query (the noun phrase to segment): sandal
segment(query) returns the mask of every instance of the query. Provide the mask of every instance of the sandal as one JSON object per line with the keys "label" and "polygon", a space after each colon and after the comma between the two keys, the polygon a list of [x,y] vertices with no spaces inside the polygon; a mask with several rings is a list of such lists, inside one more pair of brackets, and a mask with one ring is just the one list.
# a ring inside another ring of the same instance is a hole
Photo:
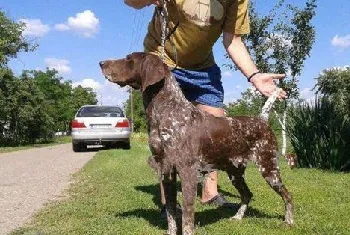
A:
{"label": "sandal", "polygon": [[218,194],[211,199],[205,202],[201,203],[203,205],[209,206],[224,207],[229,208],[233,208],[235,207],[233,203],[229,202],[222,194]]}

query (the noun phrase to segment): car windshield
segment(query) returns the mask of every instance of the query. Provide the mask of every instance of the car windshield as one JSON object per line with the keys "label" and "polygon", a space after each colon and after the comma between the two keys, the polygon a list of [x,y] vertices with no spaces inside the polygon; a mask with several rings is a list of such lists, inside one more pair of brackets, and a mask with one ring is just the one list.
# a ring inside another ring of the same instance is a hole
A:
{"label": "car windshield", "polygon": [[119,107],[107,106],[87,106],[89,107],[84,107],[79,110],[77,114],[77,117],[124,117],[124,115],[122,111]]}

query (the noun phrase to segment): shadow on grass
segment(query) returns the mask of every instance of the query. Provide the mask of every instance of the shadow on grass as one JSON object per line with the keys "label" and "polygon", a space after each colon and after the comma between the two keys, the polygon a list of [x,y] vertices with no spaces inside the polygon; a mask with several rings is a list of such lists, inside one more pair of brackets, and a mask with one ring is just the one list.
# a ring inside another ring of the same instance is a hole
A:
{"label": "shadow on grass", "polygon": [[[151,185],[147,185],[137,186],[134,188],[139,191],[153,195],[152,202],[153,200],[154,204],[160,207],[161,207],[160,198],[160,189],[159,184],[155,184]],[[221,189],[219,185],[218,188],[219,192],[225,196],[227,196],[237,198],[241,198],[237,195],[232,194],[232,193]],[[202,188],[202,184],[198,184],[197,191],[197,195],[201,195]],[[181,190],[181,183],[179,182],[177,182],[177,191],[180,192]]]}
{"label": "shadow on grass", "polygon": [[[226,219],[230,218],[234,216],[238,210],[240,205],[237,203],[233,203],[235,207],[231,208],[226,208],[222,207],[214,208],[209,206],[203,211],[195,213],[195,223],[203,226],[215,223],[222,219]],[[152,225],[161,229],[167,229],[166,219],[161,219],[160,210],[154,209],[148,209],[140,208],[134,210],[125,212],[120,214],[116,214],[117,217],[140,217],[148,221]],[[147,193],[153,195],[152,201],[159,207],[161,206],[160,201],[160,190],[158,184],[154,184],[152,185],[148,185],[136,186],[135,189],[139,191]],[[265,218],[278,219],[283,219],[283,215],[270,215],[256,209],[249,207],[248,208],[245,214],[245,217]],[[224,191],[220,190],[221,193],[228,196],[239,198],[239,195],[234,195],[229,192]],[[180,182],[177,182],[177,188],[179,192],[181,187]],[[181,215],[176,215],[180,220]],[[198,187],[200,192],[201,188],[202,187]]]}
{"label": "shadow on grass", "polygon": [[[239,207],[239,204],[235,204],[235,208],[225,208],[221,207],[217,208],[208,208],[203,211],[195,213],[195,224],[200,224],[200,226],[204,226],[208,225],[213,224],[223,219],[228,219],[234,216],[237,211]],[[141,208],[114,215],[117,217],[135,217],[142,218],[149,222],[153,226],[160,229],[165,230],[167,229],[167,222],[165,218],[161,218],[159,210],[153,209],[141,209]],[[276,215],[269,215],[253,208],[248,208],[245,215],[245,218],[250,217],[261,218],[282,219],[284,216]],[[181,212],[177,214],[177,219],[179,223],[181,220]]]}

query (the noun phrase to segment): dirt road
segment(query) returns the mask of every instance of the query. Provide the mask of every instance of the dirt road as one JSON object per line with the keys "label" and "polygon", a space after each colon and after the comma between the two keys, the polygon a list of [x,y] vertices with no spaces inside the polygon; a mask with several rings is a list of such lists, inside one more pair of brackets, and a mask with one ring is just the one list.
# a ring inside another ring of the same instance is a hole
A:
{"label": "dirt road", "polygon": [[96,152],[92,152],[74,153],[71,148],[71,144],[64,144],[57,146],[26,150],[10,153],[0,154],[0,235],[7,234],[12,230],[22,225],[31,218],[31,216],[47,202],[58,198],[69,184],[71,179],[71,175],[83,167],[85,163],[89,161]]}

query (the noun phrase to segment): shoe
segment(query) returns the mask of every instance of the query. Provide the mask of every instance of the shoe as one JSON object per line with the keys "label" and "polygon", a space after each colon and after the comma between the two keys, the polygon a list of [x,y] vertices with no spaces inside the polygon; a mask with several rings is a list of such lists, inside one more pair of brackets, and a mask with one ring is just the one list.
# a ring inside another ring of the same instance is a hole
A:
{"label": "shoe", "polygon": [[203,203],[201,203],[202,205],[213,206],[219,207],[234,208],[235,206],[235,205],[227,200],[222,194],[218,194],[211,199]]}

